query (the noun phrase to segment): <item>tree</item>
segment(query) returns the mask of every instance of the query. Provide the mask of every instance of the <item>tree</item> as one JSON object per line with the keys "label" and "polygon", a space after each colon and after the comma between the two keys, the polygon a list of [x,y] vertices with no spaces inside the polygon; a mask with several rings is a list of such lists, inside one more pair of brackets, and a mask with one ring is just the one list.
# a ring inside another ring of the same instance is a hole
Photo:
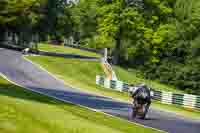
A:
{"label": "tree", "polygon": [[28,0],[30,1],[22,0],[8,0],[6,1],[1,1],[1,5],[3,6],[0,11],[0,27],[3,27],[5,32],[5,30],[7,30],[11,31],[14,33],[18,34],[20,41],[19,43],[23,43],[25,41],[29,41],[31,40],[31,36],[33,29],[38,23],[42,16],[40,13],[40,9],[43,4],[43,1],[41,0]]}
{"label": "tree", "polygon": [[128,35],[126,34],[133,31],[131,30],[139,30],[139,26],[143,26],[143,21],[137,10],[133,6],[129,5],[130,4],[123,0],[115,0],[111,2],[102,2],[99,4],[98,17],[98,28],[99,36],[101,36],[101,38],[106,38],[104,41],[105,43],[107,38],[107,40],[108,43],[114,43],[113,54],[113,62],[114,64],[118,64],[119,62],[120,54],[120,50],[122,46],[122,41],[125,35],[126,36]]}
{"label": "tree", "polygon": [[0,27],[4,27],[3,28],[12,32],[18,35],[20,39],[18,40],[20,40],[19,44],[23,44],[24,40],[26,45],[27,44],[32,40],[32,36],[35,34],[39,34],[41,39],[42,37],[44,41],[49,35],[50,37],[54,39],[59,40],[64,36],[69,36],[71,33],[72,26],[71,21],[71,16],[69,8],[69,6],[71,3],[67,0],[28,0],[30,1],[24,0],[3,0],[0,4],[1,4],[0,15]]}
{"label": "tree", "polygon": [[75,39],[81,43],[83,45],[94,45],[89,43],[95,38],[97,30],[96,28],[97,24],[96,16],[97,14],[97,1],[99,0],[80,0],[78,4],[73,6],[72,11],[73,27],[74,35],[73,35]]}
{"label": "tree", "polygon": [[54,40],[61,41],[63,36],[68,36],[68,34],[70,34],[72,28],[71,19],[71,14],[69,9],[71,4],[71,2],[67,0],[47,0],[44,7],[43,8],[43,16],[44,16],[40,23],[39,30],[43,33],[42,35],[44,39],[47,39],[48,36],[50,36],[50,38]]}

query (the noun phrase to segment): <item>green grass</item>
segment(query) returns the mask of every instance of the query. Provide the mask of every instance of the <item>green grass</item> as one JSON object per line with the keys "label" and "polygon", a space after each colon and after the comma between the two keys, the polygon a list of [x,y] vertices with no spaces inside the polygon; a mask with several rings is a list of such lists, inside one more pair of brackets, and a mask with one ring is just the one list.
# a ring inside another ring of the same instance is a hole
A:
{"label": "green grass", "polygon": [[41,43],[37,46],[39,46],[39,50],[54,52],[62,53],[71,54],[83,55],[84,56],[95,57],[100,58],[101,56],[102,55],[93,52],[85,51],[79,49],[68,47],[53,45]]}
{"label": "green grass", "polygon": [[[103,71],[101,67],[100,63],[96,62],[82,60],[72,59],[68,59],[56,57],[49,57],[45,56],[35,57],[29,56],[27,58],[40,65],[52,73],[57,77],[63,80],[69,85],[82,89],[85,91],[87,91],[101,95],[107,96],[127,102],[131,100],[131,99],[128,94],[123,92],[124,93],[114,91],[110,89],[106,89],[96,85],[95,81],[96,75],[104,75]],[[200,112],[199,111],[189,110],[183,109],[182,107],[171,105],[163,105],[157,102],[153,104],[153,106],[158,108],[158,107],[163,110],[173,111],[187,117],[191,117],[195,118],[196,116],[200,116]],[[115,67],[115,69],[120,78],[120,79],[125,80],[125,81],[134,83],[142,81],[144,81],[136,76],[137,74],[127,72],[127,70],[117,67]],[[156,82],[151,84],[153,88],[154,87],[156,87],[163,86],[162,90],[166,90],[177,91],[172,88],[160,84]],[[146,81],[149,82],[154,82],[152,81]]]}
{"label": "green grass", "polygon": [[84,88],[84,90],[96,93],[100,95],[110,96],[114,97],[118,97],[122,99],[128,100],[128,95],[127,93],[123,93],[110,90],[111,89],[106,89],[96,85],[96,75],[104,75],[104,73],[99,62],[89,61],[74,59],[69,59],[56,57],[40,56],[39,57],[29,56],[27,58],[38,64],[42,66],[46,69],[52,73],[57,77],[66,81],[66,84],[71,85],[77,87]]}
{"label": "green grass", "polygon": [[182,107],[177,105],[172,105],[174,106],[170,105],[162,104],[160,102],[156,101],[153,102],[153,107],[158,109],[162,109],[160,108],[167,110],[165,111],[169,111],[177,114],[181,116],[181,115],[189,118],[198,119],[200,118],[200,112],[199,110],[195,110],[187,108]]}
{"label": "green grass", "polygon": [[0,132],[3,133],[130,133],[134,132],[143,133],[157,133],[159,132],[152,129],[142,127],[126,121],[121,119],[110,117],[101,113],[94,112],[89,110],[72,104],[64,103],[48,97],[31,92],[27,91],[24,89],[19,87],[12,84],[6,80],[0,77],[0,122]]}
{"label": "green grass", "polygon": [[[157,90],[161,90],[174,92],[179,93],[184,93],[184,91],[178,90],[175,88],[171,86],[163,85],[165,84],[160,84],[159,82],[148,80],[146,80],[135,72],[133,71],[128,71],[120,67],[115,66],[114,69],[115,70],[117,75],[120,79],[121,80],[128,83],[138,84],[141,83],[145,83],[149,85],[151,87]],[[74,54],[83,55],[88,56],[99,57],[101,56],[95,53],[84,51],[78,49],[72,48],[61,46],[52,45],[44,44],[39,44],[39,49],[41,50],[55,52],[67,53]]]}

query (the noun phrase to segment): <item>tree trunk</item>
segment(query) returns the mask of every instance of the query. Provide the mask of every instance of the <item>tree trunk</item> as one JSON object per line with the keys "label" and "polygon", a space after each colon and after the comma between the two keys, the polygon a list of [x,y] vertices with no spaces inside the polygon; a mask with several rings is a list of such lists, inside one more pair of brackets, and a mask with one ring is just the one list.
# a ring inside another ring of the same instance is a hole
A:
{"label": "tree trunk", "polygon": [[113,53],[113,61],[112,61],[114,65],[117,65],[119,62],[120,53],[121,41],[121,28],[120,28],[118,33],[116,35],[116,40],[115,38],[116,42],[115,47]]}
{"label": "tree trunk", "polygon": [[15,32],[12,32],[12,44],[15,45],[16,45],[16,43]]}
{"label": "tree trunk", "polygon": [[116,65],[119,63],[119,54],[120,42],[121,44],[120,39],[118,39],[117,41],[116,39],[116,43],[113,53],[113,64]]}
{"label": "tree trunk", "polygon": [[[0,28],[0,43],[1,43],[5,40],[5,31],[1,26]],[[1,44],[0,44],[0,45],[1,45]]]}

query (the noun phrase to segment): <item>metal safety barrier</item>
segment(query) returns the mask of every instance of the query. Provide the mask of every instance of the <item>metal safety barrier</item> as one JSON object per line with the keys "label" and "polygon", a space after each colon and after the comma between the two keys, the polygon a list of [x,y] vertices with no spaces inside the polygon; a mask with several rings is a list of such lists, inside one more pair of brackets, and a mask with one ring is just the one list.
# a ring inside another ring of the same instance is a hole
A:
{"label": "metal safety barrier", "polygon": [[[171,104],[178,105],[183,107],[195,109],[199,109],[200,111],[200,96],[187,94],[181,94],[164,91],[160,91],[152,89],[151,95],[152,93],[152,98],[159,101],[164,104]],[[96,78],[96,84],[104,87],[107,88],[122,92],[122,91],[129,92],[130,88],[130,85],[127,83],[121,81],[115,80],[110,80],[102,76],[97,75]]]}

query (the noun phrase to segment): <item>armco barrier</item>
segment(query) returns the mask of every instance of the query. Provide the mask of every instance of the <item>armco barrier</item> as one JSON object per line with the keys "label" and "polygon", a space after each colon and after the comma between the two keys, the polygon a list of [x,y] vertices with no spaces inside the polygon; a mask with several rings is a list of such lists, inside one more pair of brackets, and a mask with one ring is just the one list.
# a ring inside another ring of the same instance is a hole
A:
{"label": "armco barrier", "polygon": [[96,49],[81,47],[80,45],[66,45],[64,46],[78,49],[91,52],[94,52],[98,54],[102,54],[104,53],[100,50],[96,50]]}
{"label": "armco barrier", "polygon": [[79,55],[77,54],[78,55],[74,54],[61,53],[53,52],[39,50],[38,53],[40,55],[49,56],[62,57],[71,58],[86,59],[97,61],[101,60],[97,58],[96,57],[92,57]]}
{"label": "armco barrier", "polygon": [[114,89],[118,91],[128,91],[129,89],[129,85],[126,83],[119,81],[110,80],[105,78],[101,76],[96,76],[96,84],[99,85],[104,86],[102,87]]}
{"label": "armco barrier", "polygon": [[[152,90],[152,95],[153,99],[160,101],[164,104],[170,104],[179,105],[188,108],[196,109],[200,109],[200,96],[185,94],[180,94],[164,91]],[[120,92],[124,91],[128,92],[130,88],[129,84],[121,81],[110,80],[98,75],[97,77],[96,75],[96,84],[104,87],[107,88],[113,89]]]}

